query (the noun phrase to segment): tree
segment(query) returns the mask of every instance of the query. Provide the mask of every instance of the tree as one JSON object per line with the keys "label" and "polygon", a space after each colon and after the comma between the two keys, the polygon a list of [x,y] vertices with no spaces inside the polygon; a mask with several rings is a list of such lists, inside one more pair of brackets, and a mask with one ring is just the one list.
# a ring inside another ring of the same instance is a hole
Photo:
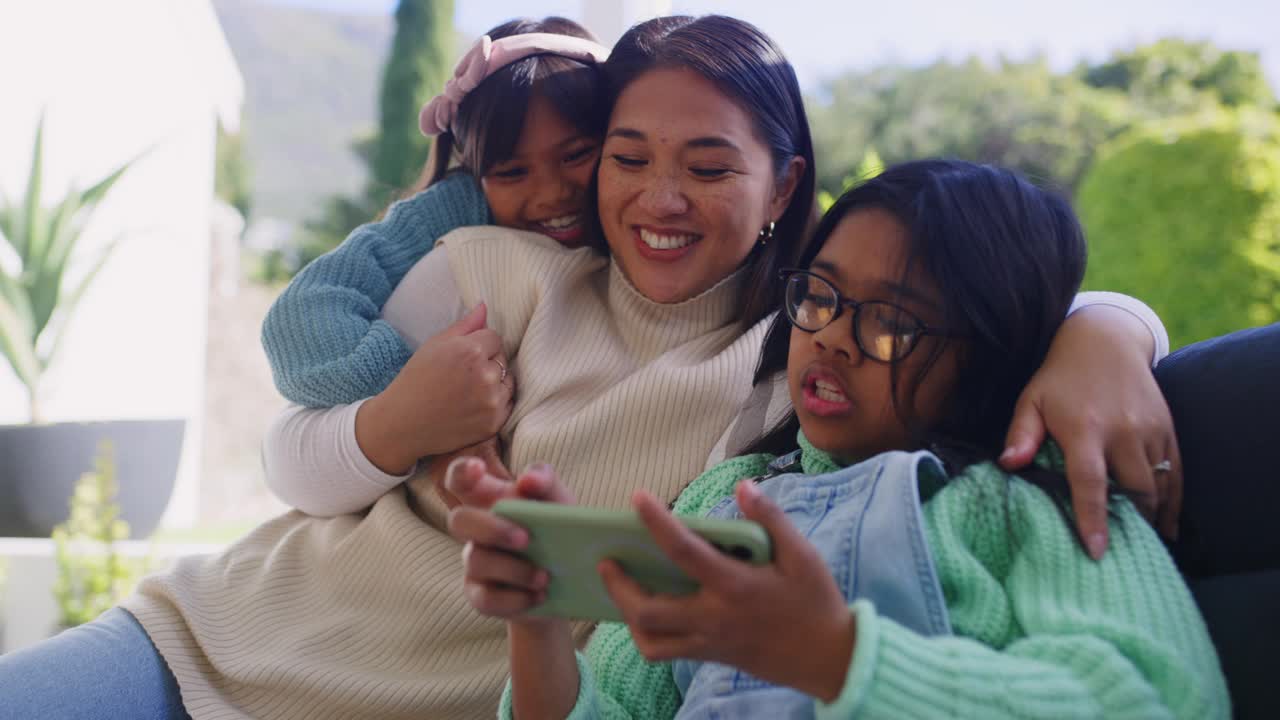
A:
{"label": "tree", "polygon": [[245,157],[242,133],[232,134],[228,133],[219,125],[217,132],[216,147],[215,194],[236,209],[247,222],[252,208],[252,189],[249,169]]}
{"label": "tree", "polygon": [[1276,99],[1267,81],[1257,53],[1223,50],[1208,42],[1195,42],[1174,38],[1168,38],[1118,54],[1102,64],[1082,67],[1078,74],[1091,87],[1118,90],[1150,115],[1165,116],[1196,111],[1206,104],[1221,104],[1228,107],[1255,106],[1269,108],[1275,105]]}
{"label": "tree", "polygon": [[1144,300],[1163,318],[1175,347],[1249,326],[1280,321],[1280,132],[1275,114],[1250,110],[1220,113],[1211,121],[1198,117],[1155,124],[1133,131],[1108,148],[1084,180],[1077,195],[1077,208],[1088,235],[1090,249],[1086,287],[1126,292]]}
{"label": "tree", "polygon": [[820,188],[837,193],[845,177],[854,172],[868,148],[874,147],[888,164],[932,156],[946,156],[1005,165],[1048,183],[1071,191],[1091,162],[1096,148],[1124,129],[1130,120],[1126,102],[1116,94],[1089,87],[1074,76],[1053,74],[1042,60],[988,64],[972,58],[962,63],[941,62],[922,68],[890,66],[846,74],[827,84],[821,97],[810,99],[810,114],[818,155],[824,159],[817,169]]}
{"label": "tree", "polygon": [[[874,148],[868,148],[862,160],[852,174],[845,177],[842,182],[840,192],[842,194],[852,188],[878,176],[885,170],[884,162]],[[819,190],[818,195],[818,203],[820,211],[825,214],[839,197],[828,190]]]}
{"label": "tree", "polygon": [[844,74],[828,82],[808,104],[816,149],[822,160],[817,169],[819,188],[836,194],[870,146],[890,163],[933,156],[945,156],[1004,165],[1057,188],[1074,192],[1101,146],[1137,125],[1187,114],[1216,112],[1220,107],[1276,109],[1276,102],[1256,53],[1223,50],[1204,42],[1167,39],[1118,53],[1097,65],[1083,65],[1068,73],[1053,73],[1043,60],[985,62],[975,58],[960,62],[939,62],[923,67],[886,66]]}
{"label": "tree", "polygon": [[421,134],[418,125],[418,112],[422,104],[441,89],[451,70],[450,60],[453,56],[453,19],[454,5],[453,0],[401,0],[396,12],[396,31],[382,80],[379,131],[374,137],[354,139],[350,147],[370,170],[370,177],[363,191],[354,196],[333,196],[326,201],[319,215],[305,222],[305,236],[296,258],[295,272],[308,262],[338,245],[360,224],[376,219],[397,194],[410,187],[422,171],[429,153],[430,141]]}
{"label": "tree", "polygon": [[451,71],[454,4],[453,0],[401,0],[396,12],[396,30],[390,55],[385,66],[381,92],[380,130],[376,140],[371,166],[373,183],[387,195],[411,185],[421,172],[428,155],[430,143],[419,131],[418,114],[423,103],[441,90]]}

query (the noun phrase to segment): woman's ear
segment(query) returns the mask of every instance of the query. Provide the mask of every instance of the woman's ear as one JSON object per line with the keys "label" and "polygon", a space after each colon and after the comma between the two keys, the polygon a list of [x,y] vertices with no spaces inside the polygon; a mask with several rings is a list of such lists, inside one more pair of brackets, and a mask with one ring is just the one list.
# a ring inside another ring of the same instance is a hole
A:
{"label": "woman's ear", "polygon": [[775,189],[774,196],[770,202],[769,219],[774,222],[778,221],[788,208],[794,193],[806,169],[806,162],[804,158],[798,155],[792,157],[787,163],[779,177]]}

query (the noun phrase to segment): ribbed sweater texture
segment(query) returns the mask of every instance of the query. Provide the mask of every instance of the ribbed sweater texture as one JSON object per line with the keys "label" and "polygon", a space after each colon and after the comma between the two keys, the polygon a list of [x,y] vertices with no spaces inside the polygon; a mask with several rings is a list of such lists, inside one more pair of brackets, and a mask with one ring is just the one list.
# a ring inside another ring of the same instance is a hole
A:
{"label": "ribbed sweater texture", "polygon": [[[124,606],[138,618],[176,676],[188,711],[198,720],[249,717],[262,719],[441,718],[492,717],[507,670],[504,624],[474,613],[461,594],[460,546],[442,531],[443,513],[429,488],[414,494],[412,482],[385,495],[365,513],[320,519],[294,511],[267,523],[218,556],[183,559],[168,573],[147,578]],[[644,487],[670,499],[703,470],[709,452],[747,396],[766,320],[743,332],[738,322],[741,273],[687,302],[660,306],[637,292],[612,262],[588,249],[568,251],[541,235],[485,227],[460,229],[442,239],[460,292],[469,306],[486,301],[490,326],[501,335],[519,384],[516,405],[503,433],[510,468],[549,461],[584,505],[624,508],[633,490]]]}

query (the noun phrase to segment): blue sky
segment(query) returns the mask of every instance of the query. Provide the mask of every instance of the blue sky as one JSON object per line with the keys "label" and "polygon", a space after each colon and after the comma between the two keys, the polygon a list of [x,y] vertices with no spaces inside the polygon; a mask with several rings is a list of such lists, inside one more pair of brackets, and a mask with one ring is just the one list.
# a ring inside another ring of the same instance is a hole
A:
{"label": "blue sky", "polygon": [[[672,12],[689,14],[724,13],[751,21],[769,33],[786,51],[807,89],[814,89],[821,79],[851,68],[861,68],[888,61],[921,64],[943,57],[959,58],[974,54],[990,58],[1003,54],[1018,59],[1042,52],[1056,69],[1067,69],[1080,59],[1100,59],[1113,49],[1128,47],[1166,35],[1210,40],[1226,48],[1259,51],[1272,86],[1280,93],[1280,3],[1275,0],[1027,0],[877,0],[672,0]],[[583,0],[457,0],[456,23],[461,30],[474,36],[510,17],[557,14],[581,20]],[[349,12],[377,14],[394,12],[396,0],[270,0],[274,2]]]}

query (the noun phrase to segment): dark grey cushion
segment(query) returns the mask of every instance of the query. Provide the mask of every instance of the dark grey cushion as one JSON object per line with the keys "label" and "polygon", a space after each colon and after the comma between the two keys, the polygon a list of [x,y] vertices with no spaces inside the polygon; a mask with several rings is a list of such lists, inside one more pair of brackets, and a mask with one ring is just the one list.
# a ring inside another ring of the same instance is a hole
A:
{"label": "dark grey cushion", "polygon": [[1280,569],[1250,573],[1203,578],[1189,582],[1191,590],[1204,617],[1219,656],[1233,702],[1234,717],[1242,720],[1257,719],[1273,720],[1280,716],[1280,698],[1275,691],[1275,646],[1280,637]]}
{"label": "dark grey cushion", "polygon": [[1179,540],[1171,547],[1182,571],[1190,578],[1280,568],[1280,395],[1280,322],[1193,344],[1175,352],[1159,364],[1155,374],[1172,411],[1184,467],[1184,495]]}
{"label": "dark grey cushion", "polygon": [[1169,356],[1157,367],[1156,376],[1172,411],[1184,466],[1184,494],[1179,539],[1170,546],[1204,616],[1226,675],[1237,718],[1280,718],[1280,696],[1274,692],[1274,647],[1280,639],[1280,462],[1280,323],[1190,345]]}

